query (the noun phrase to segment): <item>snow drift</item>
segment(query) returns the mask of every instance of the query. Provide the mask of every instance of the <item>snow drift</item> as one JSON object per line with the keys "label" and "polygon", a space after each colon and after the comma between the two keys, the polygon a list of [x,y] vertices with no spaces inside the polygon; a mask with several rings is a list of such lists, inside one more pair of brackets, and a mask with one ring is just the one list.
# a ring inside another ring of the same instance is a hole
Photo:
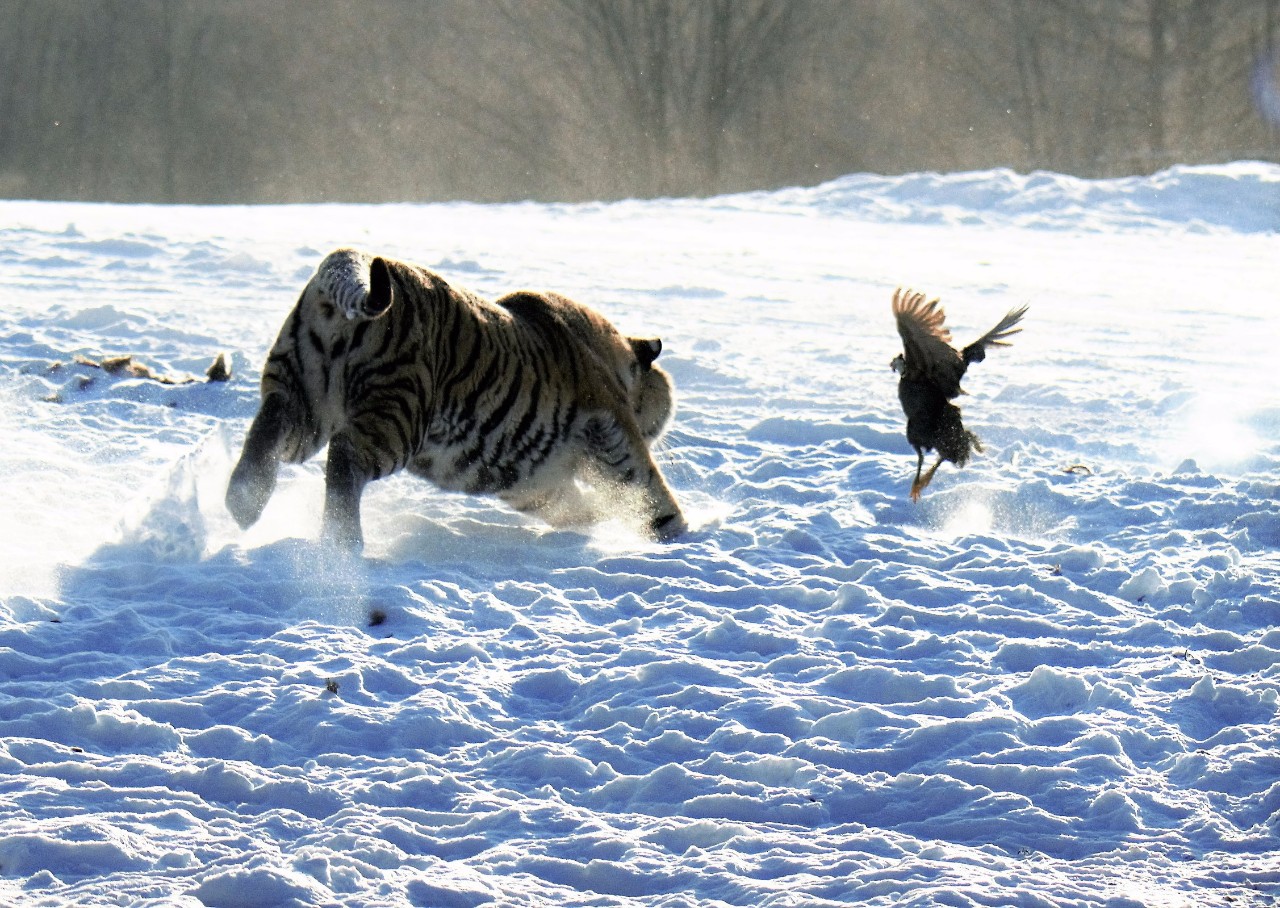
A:
{"label": "snow drift", "polygon": [[[3,545],[0,573],[0,902],[22,906],[603,905],[1273,905],[1280,886],[1280,628],[1280,401],[1273,386],[1280,167],[1246,163],[1106,181],[1005,173],[848,177],[820,187],[710,199],[583,205],[306,206],[251,209],[0,203]],[[665,547],[608,524],[589,534],[552,531],[489,500],[444,494],[404,476],[366,492],[364,557],[338,557],[315,543],[322,492],[319,464],[287,469],[260,525],[241,534],[220,501],[255,401],[260,362],[303,282],[328,249],[347,243],[423,263],[488,296],[523,287],[553,289],[598,307],[625,331],[661,335],[681,400],[661,461],[696,528]],[[975,334],[1013,305],[1031,304],[1022,335],[966,380],[965,418],[988,448],[962,472],[945,466],[918,506],[906,500],[913,464],[888,364],[898,347],[888,300],[899,283],[942,296],[956,339]],[[175,384],[92,365],[126,352]],[[231,352],[230,382],[202,380],[218,351]]]}

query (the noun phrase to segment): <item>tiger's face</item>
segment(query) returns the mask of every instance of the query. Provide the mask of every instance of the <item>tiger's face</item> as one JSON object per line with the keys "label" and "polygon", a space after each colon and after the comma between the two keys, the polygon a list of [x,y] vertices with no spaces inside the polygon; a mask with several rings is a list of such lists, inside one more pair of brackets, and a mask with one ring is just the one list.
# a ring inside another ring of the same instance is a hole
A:
{"label": "tiger's face", "polygon": [[630,401],[640,429],[647,443],[651,445],[660,438],[674,415],[674,384],[668,373],[653,363],[663,347],[659,338],[627,338],[634,359],[628,368],[633,378],[629,390]]}
{"label": "tiger's face", "polygon": [[606,365],[606,370],[617,378],[647,444],[652,444],[662,435],[674,414],[674,384],[668,373],[654,363],[663,349],[660,338],[624,337],[608,320],[593,310],[586,310],[559,294],[545,293],[539,296],[555,308],[576,333],[588,340],[588,345]]}

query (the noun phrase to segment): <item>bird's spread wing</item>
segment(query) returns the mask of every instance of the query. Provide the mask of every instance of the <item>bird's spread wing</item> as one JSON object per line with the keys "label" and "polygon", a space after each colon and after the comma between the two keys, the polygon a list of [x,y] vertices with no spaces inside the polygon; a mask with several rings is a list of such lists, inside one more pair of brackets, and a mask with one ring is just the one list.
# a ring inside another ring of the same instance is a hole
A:
{"label": "bird's spread wing", "polygon": [[996,326],[964,349],[962,357],[965,362],[981,361],[984,357],[986,346],[1009,346],[1011,342],[1007,338],[1021,331],[1021,327],[1015,327],[1028,310],[1028,306],[1023,306],[1007,313]]}
{"label": "bird's spread wing", "polygon": [[949,398],[960,394],[960,380],[965,370],[965,364],[960,355],[950,344],[951,334],[944,324],[945,315],[937,299],[926,302],[924,294],[899,288],[893,296],[893,310],[903,343],[904,368],[902,377],[914,381],[924,381],[933,384]]}

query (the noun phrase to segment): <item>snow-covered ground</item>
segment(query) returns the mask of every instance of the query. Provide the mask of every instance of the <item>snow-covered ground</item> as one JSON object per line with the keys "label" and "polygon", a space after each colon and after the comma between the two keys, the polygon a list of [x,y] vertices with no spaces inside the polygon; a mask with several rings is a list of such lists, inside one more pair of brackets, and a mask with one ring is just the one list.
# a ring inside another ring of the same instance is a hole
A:
{"label": "snow-covered ground", "polygon": [[[1008,173],[849,177],[820,187],[713,199],[578,205],[179,208],[0,202],[0,526],[0,904],[19,906],[929,906],[1268,906],[1280,904],[1280,398],[1275,381],[1280,325],[1280,166],[1244,163],[1108,181]],[[365,555],[342,559],[316,544],[323,487],[319,462],[287,469],[260,525],[241,534],[221,503],[250,416],[264,354],[310,272],[330,248],[349,244],[419,262],[491,297],[518,287],[554,289],[600,308],[628,333],[661,335],[681,405],[660,459],[695,528],[673,545],[652,544],[610,524],[589,534],[549,530],[489,500],[445,494],[405,476],[376,483],[365,496]],[[968,342],[1014,306],[1030,304],[1024,332],[969,373],[963,412],[987,449],[962,471],[945,465],[918,505],[906,497],[914,465],[888,362],[900,347],[888,305],[898,284],[942,296],[957,343]],[[221,349],[232,354],[233,380],[169,385],[76,362],[130,353],[161,374],[199,376]]]}

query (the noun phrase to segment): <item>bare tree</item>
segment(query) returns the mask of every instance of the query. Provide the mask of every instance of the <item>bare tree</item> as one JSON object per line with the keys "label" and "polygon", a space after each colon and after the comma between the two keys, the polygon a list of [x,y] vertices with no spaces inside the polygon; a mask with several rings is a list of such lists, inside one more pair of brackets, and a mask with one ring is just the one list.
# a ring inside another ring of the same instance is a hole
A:
{"label": "bare tree", "polygon": [[1120,55],[1113,12],[1126,4],[1124,0],[1061,0],[1032,4],[1011,0],[986,0],[961,7],[941,0],[928,8],[935,35],[957,54],[957,70],[962,73],[979,111],[985,106],[988,117],[1003,117],[1020,144],[1019,161],[1068,172],[1096,173],[1108,147],[1108,137],[1125,133],[1143,114],[1136,112],[1132,93],[1134,64]]}
{"label": "bare tree", "polygon": [[640,195],[696,194],[725,188],[731,181],[730,149],[735,145],[735,133],[773,99],[797,60],[797,48],[840,12],[838,5],[804,0],[786,3],[751,0],[553,0],[549,3],[505,2],[501,9],[514,30],[545,53],[551,64],[548,91],[561,98],[565,126],[573,133],[572,143],[592,150],[593,163],[578,153],[576,164],[591,186],[620,178]]}
{"label": "bare tree", "polygon": [[323,201],[569,199],[701,194],[809,182],[857,170],[901,171],[1010,165],[1095,175],[1149,170],[1169,163],[1280,156],[1276,81],[1280,0],[923,0],[488,0],[319,0],[278,4],[233,0],[0,0],[0,195],[138,201]]}
{"label": "bare tree", "polygon": [[929,8],[940,38],[959,48],[975,99],[997,110],[1004,104],[1020,134],[1026,162],[1084,175],[1155,169],[1182,160],[1207,160],[1256,143],[1256,117],[1250,115],[1247,88],[1257,40],[1256,22],[1260,9],[1255,0],[1057,0],[1031,5],[1013,0],[987,0],[962,7],[943,1]]}

